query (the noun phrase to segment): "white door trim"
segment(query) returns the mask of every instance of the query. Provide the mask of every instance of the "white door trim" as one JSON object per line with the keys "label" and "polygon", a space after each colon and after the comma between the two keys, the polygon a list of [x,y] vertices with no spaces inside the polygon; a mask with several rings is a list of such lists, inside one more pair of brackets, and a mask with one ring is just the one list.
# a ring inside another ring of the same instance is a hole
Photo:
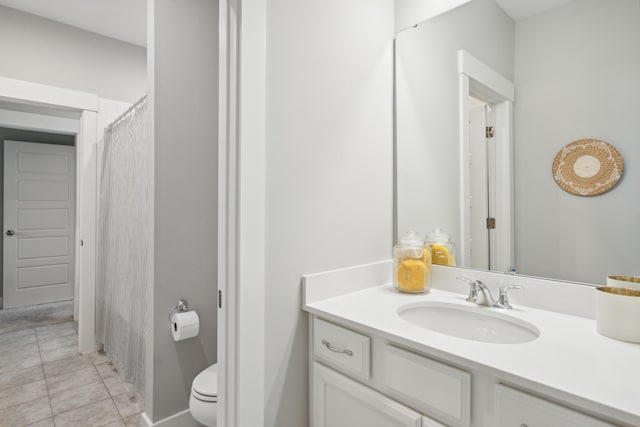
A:
{"label": "white door trim", "polygon": [[222,295],[222,306],[218,312],[218,334],[219,394],[218,425],[229,427],[248,427],[264,425],[264,362],[265,224],[266,103],[266,0],[220,0],[220,11],[219,206],[218,288]]}
{"label": "white door trim", "polygon": [[98,95],[79,91],[14,79],[4,77],[0,77],[0,100],[9,101],[33,105],[46,106],[63,109],[80,111],[81,110],[98,111],[99,105]]}
{"label": "white door trim", "polygon": [[470,199],[469,171],[467,167],[469,156],[469,94],[495,105],[495,125],[496,135],[495,139],[496,171],[496,222],[501,221],[500,232],[496,232],[496,270],[506,271],[513,267],[514,251],[514,215],[513,174],[513,104],[515,96],[515,86],[511,82],[464,50],[459,50],[458,55],[459,97],[460,200],[460,222],[461,226],[460,257],[459,265],[467,265],[470,259],[470,245],[467,239],[470,229],[469,207]]}
{"label": "white door trim", "polygon": [[[96,347],[95,332],[95,288],[96,186],[96,171],[97,113],[99,109],[99,95],[7,78],[0,76],[0,100],[78,112],[80,116],[76,145],[76,241],[75,245],[76,261],[75,287],[78,291],[75,297],[79,307],[78,319],[79,325],[79,352],[84,353],[95,351]],[[80,246],[80,240],[84,240],[84,247]],[[12,118],[10,114],[4,118]]]}
{"label": "white door trim", "polygon": [[50,115],[0,109],[0,125],[5,127],[9,126],[16,129],[38,131],[60,133],[58,134],[76,135],[79,131],[79,122],[78,118],[55,117]]}

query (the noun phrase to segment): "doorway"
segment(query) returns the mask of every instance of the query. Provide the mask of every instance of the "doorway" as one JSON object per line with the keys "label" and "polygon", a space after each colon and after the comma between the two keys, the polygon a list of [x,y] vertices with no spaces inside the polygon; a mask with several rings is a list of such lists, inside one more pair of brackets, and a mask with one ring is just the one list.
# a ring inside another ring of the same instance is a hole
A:
{"label": "doorway", "polygon": [[[514,84],[465,51],[458,51],[459,88],[460,198],[461,237],[460,250],[461,265],[470,265],[474,257],[478,267],[507,272],[513,268],[513,254],[514,242],[513,201],[514,197],[512,185],[513,165],[513,104],[515,97]],[[473,144],[472,126],[483,142],[480,146]],[[473,162],[474,152],[476,158],[474,171],[469,165]],[[479,251],[486,251],[485,255],[478,257]],[[472,199],[475,204],[472,218]],[[472,257],[472,247],[476,253]],[[476,195],[474,200],[472,192]]]}
{"label": "doorway", "polygon": [[[3,205],[0,214],[3,224],[3,241],[0,268],[3,285],[0,287],[1,331],[8,332],[30,329],[74,320],[75,218],[75,134],[68,133],[36,131],[21,129],[13,126],[5,119],[0,130],[0,176],[3,182],[0,186],[0,200]],[[67,199],[64,203],[56,200],[60,196],[61,184]],[[3,112],[10,111],[11,105],[7,103],[3,105]],[[59,173],[62,165],[66,166],[66,174]]]}

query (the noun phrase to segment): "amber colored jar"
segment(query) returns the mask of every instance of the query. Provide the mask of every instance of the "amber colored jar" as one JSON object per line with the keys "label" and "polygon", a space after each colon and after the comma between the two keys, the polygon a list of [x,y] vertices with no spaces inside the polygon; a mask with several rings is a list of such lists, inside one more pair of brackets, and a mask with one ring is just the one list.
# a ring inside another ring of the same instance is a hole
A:
{"label": "amber colored jar", "polygon": [[399,243],[393,247],[393,269],[394,267],[393,282],[394,288],[402,292],[415,293],[423,293],[429,290],[431,286],[431,250],[424,245],[424,240],[415,232],[411,231],[401,238]]}

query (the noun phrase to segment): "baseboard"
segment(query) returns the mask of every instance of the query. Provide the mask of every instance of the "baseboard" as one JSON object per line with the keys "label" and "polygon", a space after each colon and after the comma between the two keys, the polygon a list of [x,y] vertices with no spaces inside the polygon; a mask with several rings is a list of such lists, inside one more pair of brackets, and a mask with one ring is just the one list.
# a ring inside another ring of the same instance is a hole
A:
{"label": "baseboard", "polygon": [[189,410],[187,409],[171,416],[155,422],[155,423],[151,421],[146,412],[143,412],[141,418],[141,423],[142,427],[199,427],[203,426],[194,419],[191,415]]}

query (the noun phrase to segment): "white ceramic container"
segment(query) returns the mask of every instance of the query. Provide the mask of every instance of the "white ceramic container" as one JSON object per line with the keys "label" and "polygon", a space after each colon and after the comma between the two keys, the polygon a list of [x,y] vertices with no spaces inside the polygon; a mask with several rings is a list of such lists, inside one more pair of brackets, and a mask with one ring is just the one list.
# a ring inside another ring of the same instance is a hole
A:
{"label": "white ceramic container", "polygon": [[596,289],[596,311],[597,331],[602,335],[619,340],[636,343],[640,343],[640,290],[629,289],[613,287],[600,287]]}
{"label": "white ceramic container", "polygon": [[607,276],[607,286],[611,287],[626,288],[640,290],[640,277],[636,276]]}

